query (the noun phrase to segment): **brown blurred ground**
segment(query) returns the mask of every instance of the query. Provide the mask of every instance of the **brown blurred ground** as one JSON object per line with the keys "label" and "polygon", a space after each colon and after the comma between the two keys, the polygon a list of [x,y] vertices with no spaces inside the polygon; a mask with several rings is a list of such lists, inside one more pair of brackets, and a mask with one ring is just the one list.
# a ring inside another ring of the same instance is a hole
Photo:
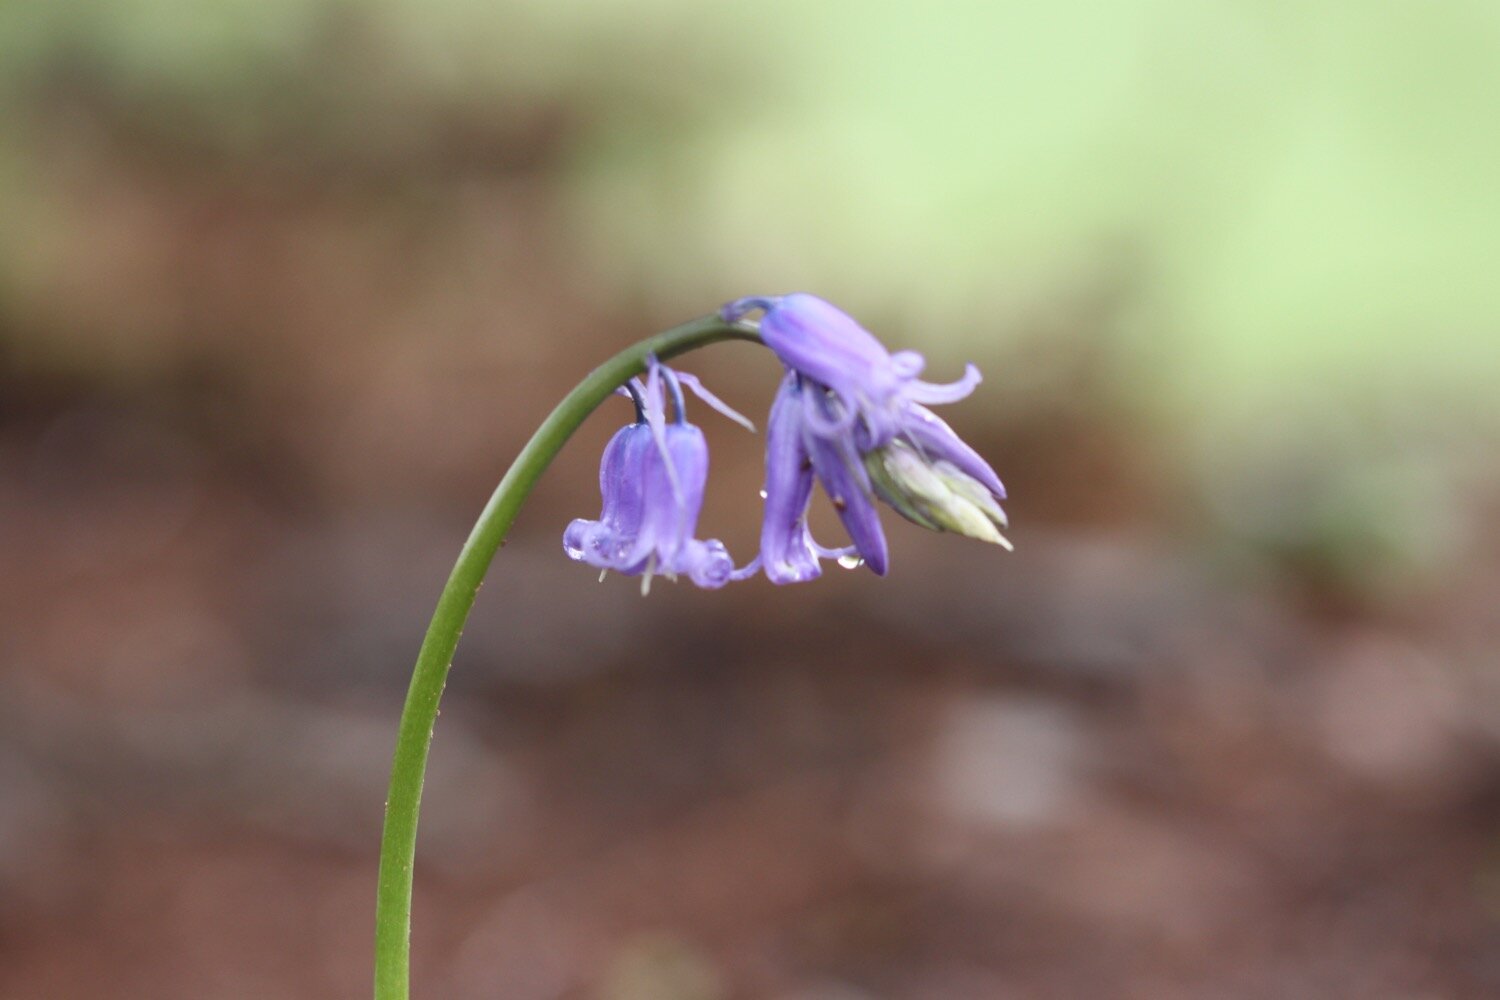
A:
{"label": "brown blurred ground", "polygon": [[[1500,995],[1500,763],[1494,659],[1500,552],[1493,529],[1453,572],[1382,602],[1345,592],[1294,556],[1227,557],[1140,427],[1096,392],[1085,358],[1073,394],[1003,419],[977,402],[951,413],[1012,485],[1015,557],[894,524],[892,577],[833,571],[816,585],[778,590],[758,581],[715,594],[662,585],[649,596],[564,562],[558,540],[567,519],[596,511],[596,454],[622,413],[598,416],[543,481],[482,595],[446,693],[423,820],[415,941],[420,997],[872,1000],[876,998],[1475,998]],[[541,114],[493,132],[435,128],[418,155],[376,157],[331,146],[229,153],[189,147],[87,91],[61,90],[31,120],[67,224],[48,233],[49,278],[5,306],[0,421],[0,996],[185,998],[361,996],[367,992],[375,859],[390,744],[409,665],[446,568],[493,482],[545,410],[592,360],[676,317],[602,302],[576,263],[551,191],[567,115]],[[716,458],[705,528],[743,558],[756,535],[757,443],[706,415]],[[688,365],[747,413],[762,414],[777,375],[769,357],[733,344]]]}

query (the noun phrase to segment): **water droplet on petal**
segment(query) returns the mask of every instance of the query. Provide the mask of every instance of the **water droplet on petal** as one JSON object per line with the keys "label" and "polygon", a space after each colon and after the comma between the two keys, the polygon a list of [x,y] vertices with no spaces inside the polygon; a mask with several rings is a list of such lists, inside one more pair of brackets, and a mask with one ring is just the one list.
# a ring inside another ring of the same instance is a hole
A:
{"label": "water droplet on petal", "polygon": [[848,554],[837,557],[837,562],[840,566],[846,569],[856,569],[864,564],[864,559],[856,554]]}
{"label": "water droplet on petal", "polygon": [[768,496],[768,491],[762,488],[759,492],[759,496],[763,499],[766,499]]}

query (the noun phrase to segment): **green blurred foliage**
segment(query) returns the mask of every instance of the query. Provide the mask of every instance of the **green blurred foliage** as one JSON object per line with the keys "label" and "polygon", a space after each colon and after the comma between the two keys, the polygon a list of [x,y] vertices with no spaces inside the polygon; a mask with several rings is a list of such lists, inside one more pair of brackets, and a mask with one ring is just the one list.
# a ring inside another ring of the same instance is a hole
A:
{"label": "green blurred foliage", "polygon": [[614,219],[609,231],[643,280],[780,287],[812,285],[951,332],[968,354],[1046,304],[1125,283],[1117,324],[1130,338],[1143,393],[1169,392],[1190,410],[1242,420],[1252,411],[1341,387],[1411,393],[1448,408],[1458,387],[1470,403],[1487,402],[1500,367],[1500,288],[1491,275],[1500,251],[1500,9],[1491,4],[1107,2],[1072,0],[1054,5],[944,3],[884,10],[877,18],[855,3],[823,5],[810,17],[790,3],[766,18],[776,38],[747,40],[745,65],[766,83],[766,100],[750,115],[714,120],[673,142],[627,133],[593,162],[590,214]]}
{"label": "green blurred foliage", "polygon": [[[1150,357],[1194,378],[1193,398],[1209,401],[1302,373],[1378,380],[1495,375],[1500,292],[1491,275],[1500,245],[1500,8],[1483,0],[1426,4],[1349,0],[1313,5],[1266,2],[1206,5],[1178,0],[1072,0],[1050,5],[964,2],[871,9],[855,2],[759,4],[753,13],[667,0],[571,3],[386,0],[61,0],[0,11],[0,70],[12,92],[62,60],[85,63],[123,93],[197,99],[221,129],[227,115],[297,96],[320,72],[506,111],[528,101],[567,100],[605,113],[585,115],[576,164],[582,217],[621,272],[675,300],[700,301],[706,287],[813,287],[894,315],[947,320],[935,336],[992,337],[1028,307],[1125,275],[1133,288],[1124,320],[1148,341],[1173,332],[1172,351],[1153,346]],[[360,50],[354,65],[317,65],[342,45]]]}
{"label": "green blurred foliage", "polygon": [[[1500,427],[1500,281],[1500,6],[1489,0],[1192,3],[1188,0],[1064,0],[1051,4],[958,1],[874,7],[848,0],[700,6],[683,0],[511,0],[59,0],[0,6],[0,109],[18,113],[0,136],[0,205],[14,221],[0,237],[0,289],[21,285],[46,244],[47,166],[18,110],[49,80],[78,75],[229,154],[286,142],[385,148],[419,144],[436,115],[505,119],[560,108],[568,120],[560,189],[604,296],[624,294],[670,319],[733,295],[805,288],[838,300],[897,342],[934,351],[937,378],[971,356],[1013,388],[1029,377],[1002,365],[1038,336],[1106,356],[1110,397],[1151,415],[1215,495],[1250,493],[1276,465],[1362,468],[1433,451],[1458,456]],[[1327,505],[1293,515],[1322,524]]]}

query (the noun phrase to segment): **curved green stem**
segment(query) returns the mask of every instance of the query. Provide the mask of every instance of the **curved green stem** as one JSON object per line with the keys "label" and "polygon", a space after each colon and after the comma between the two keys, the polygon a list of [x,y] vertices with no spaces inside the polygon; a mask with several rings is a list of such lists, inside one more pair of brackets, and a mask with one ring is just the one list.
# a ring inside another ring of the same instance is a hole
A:
{"label": "curved green stem", "polygon": [[644,371],[649,354],[663,360],[701,346],[728,339],[759,340],[753,331],[709,316],[679,326],[630,346],[594,370],[561,401],[528,441],[498,485],[471,532],[444,587],[420,649],[400,721],[385,814],[376,909],[375,1000],[405,1000],[409,995],[409,955],[414,853],[423,781],[438,707],[457,643],[484,577],[526,497],[559,450],[590,413],[628,379]]}

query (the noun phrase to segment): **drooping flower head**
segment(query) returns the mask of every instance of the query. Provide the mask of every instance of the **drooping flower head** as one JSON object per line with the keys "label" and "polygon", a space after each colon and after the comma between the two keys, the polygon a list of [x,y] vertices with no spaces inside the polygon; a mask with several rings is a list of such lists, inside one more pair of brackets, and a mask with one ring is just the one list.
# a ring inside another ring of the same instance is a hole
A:
{"label": "drooping flower head", "polygon": [[[637,421],[618,430],[605,449],[600,470],[602,510],[599,520],[575,519],[564,532],[564,549],[570,558],[629,576],[641,576],[644,593],[654,573],[674,578],[684,574],[701,588],[719,588],[729,581],[735,566],[721,541],[694,538],[708,471],[708,448],[701,429],[686,421],[683,383],[729,416],[746,422],[700,386],[696,379],[659,365],[652,359],[646,380],[634,379],[624,388],[636,404]],[[667,419],[664,391],[671,393],[674,409],[671,421]]]}
{"label": "drooping flower head", "polygon": [[[759,562],[775,583],[800,582],[820,575],[819,558],[856,554],[878,575],[888,570],[888,549],[874,501],[878,497],[909,519],[930,529],[953,531],[1009,547],[999,530],[1007,523],[999,502],[1006,492],[992,468],[925,405],[953,402],[968,396],[981,379],[977,368],[969,364],[962,380],[945,386],[919,380],[926,359],[914,351],[891,352],[851,317],[815,295],[798,293],[779,297],[750,297],[727,304],[720,314],[733,323],[760,309],[759,334],[788,370],[772,408],[767,434],[766,497]],[[853,544],[848,549],[826,549],[813,541],[806,522],[814,477],[829,496]]]}

